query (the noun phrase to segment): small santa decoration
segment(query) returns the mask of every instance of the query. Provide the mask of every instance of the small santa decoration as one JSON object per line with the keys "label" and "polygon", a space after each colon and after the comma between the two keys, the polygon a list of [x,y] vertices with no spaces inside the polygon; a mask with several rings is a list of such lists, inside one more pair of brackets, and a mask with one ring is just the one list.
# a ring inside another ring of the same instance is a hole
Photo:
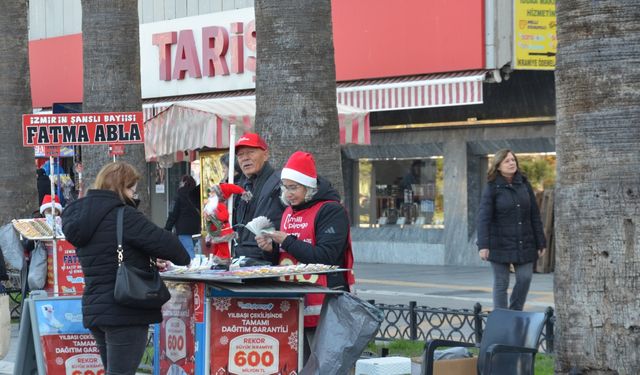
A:
{"label": "small santa decoration", "polygon": [[209,188],[209,197],[203,211],[207,235],[205,239],[205,248],[202,253],[215,255],[217,263],[223,263],[231,258],[229,245],[229,241],[235,238],[235,234],[229,223],[229,212],[225,203],[232,194],[239,194],[242,200],[248,201],[252,198],[251,193],[234,184],[222,183]]}

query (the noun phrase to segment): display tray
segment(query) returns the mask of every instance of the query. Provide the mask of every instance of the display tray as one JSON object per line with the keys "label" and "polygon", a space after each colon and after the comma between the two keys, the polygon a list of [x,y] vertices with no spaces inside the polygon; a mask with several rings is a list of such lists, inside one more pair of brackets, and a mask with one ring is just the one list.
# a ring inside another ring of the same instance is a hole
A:
{"label": "display tray", "polygon": [[264,279],[311,274],[315,274],[339,272],[344,272],[349,270],[326,265],[300,264],[293,266],[265,266],[243,267],[237,269],[225,271],[223,270],[179,270],[182,272],[170,271],[160,273],[163,279],[185,281],[216,281],[234,283],[242,283],[248,280]]}
{"label": "display tray", "polygon": [[[54,240],[53,231],[45,218],[38,218],[36,219],[16,219],[12,220],[13,227],[24,237],[30,240]],[[56,239],[64,239],[64,236],[59,225],[57,225],[56,232]]]}

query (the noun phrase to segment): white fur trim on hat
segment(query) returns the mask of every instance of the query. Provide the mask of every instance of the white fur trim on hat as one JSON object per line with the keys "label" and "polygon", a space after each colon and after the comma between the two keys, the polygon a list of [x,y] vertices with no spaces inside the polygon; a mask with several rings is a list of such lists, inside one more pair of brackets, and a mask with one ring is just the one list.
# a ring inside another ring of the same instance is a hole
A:
{"label": "white fur trim on hat", "polygon": [[[52,203],[50,202],[48,203],[46,203],[40,206],[40,213],[43,214],[45,210],[52,207]],[[63,209],[60,203],[55,202],[53,206],[59,213],[61,213]]]}
{"label": "white fur trim on hat", "polygon": [[304,174],[296,170],[288,168],[283,168],[281,174],[281,179],[288,179],[296,182],[308,187],[315,188],[317,187],[317,179],[313,177]]}

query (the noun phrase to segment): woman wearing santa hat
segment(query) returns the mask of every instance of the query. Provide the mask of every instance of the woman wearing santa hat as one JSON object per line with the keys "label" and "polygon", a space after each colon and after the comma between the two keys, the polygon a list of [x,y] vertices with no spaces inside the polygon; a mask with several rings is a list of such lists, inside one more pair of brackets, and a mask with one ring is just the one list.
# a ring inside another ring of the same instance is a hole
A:
{"label": "woman wearing santa hat", "polygon": [[[344,208],[340,203],[340,196],[327,180],[317,175],[315,162],[312,154],[298,151],[291,155],[281,173],[281,199],[287,206],[282,217],[280,230],[268,235],[257,236],[256,240],[260,248],[265,251],[279,251],[279,264],[284,265],[303,263],[308,264],[324,264],[352,268],[353,262],[348,216]],[[305,363],[310,353],[309,348],[314,336],[324,298],[323,294],[310,294],[305,297],[304,322],[305,330],[304,357]],[[334,289],[349,291],[354,282],[353,274],[349,271],[319,275],[305,275],[304,280],[297,281],[313,282]]]}

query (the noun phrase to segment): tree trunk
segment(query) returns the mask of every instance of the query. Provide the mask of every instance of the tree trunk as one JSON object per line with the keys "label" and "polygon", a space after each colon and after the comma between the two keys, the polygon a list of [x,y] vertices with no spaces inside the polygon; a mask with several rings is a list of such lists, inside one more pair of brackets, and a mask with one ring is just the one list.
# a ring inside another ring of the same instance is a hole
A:
{"label": "tree trunk", "polygon": [[[83,112],[118,112],[141,111],[142,106],[140,80],[139,26],[137,2],[128,0],[82,0],[83,64],[84,71],[83,98]],[[149,199],[149,186],[147,176],[147,167],[144,157],[144,146],[140,145],[126,145],[125,150],[126,154],[120,159],[128,162],[135,166],[143,176],[138,185],[138,191],[141,201],[140,209],[148,215],[150,210]],[[100,168],[113,160],[108,155],[108,146],[85,146],[82,150],[85,185],[92,184]]]}
{"label": "tree trunk", "polygon": [[35,160],[33,147],[22,147],[22,114],[32,113],[32,104],[31,100],[28,53],[28,2],[24,0],[17,0],[4,3],[0,18],[0,57],[0,85],[1,89],[0,100],[0,165],[0,208],[0,225],[7,223],[12,219],[21,218],[30,218],[32,212],[39,207],[38,197],[36,187]]}
{"label": "tree trunk", "polygon": [[335,69],[330,0],[281,0],[277,1],[255,0],[257,43],[256,118],[256,131],[264,137],[270,148],[270,159],[275,168],[281,168],[291,153],[297,150],[311,152],[315,157],[319,174],[329,179],[342,194],[343,188],[338,119],[336,100]]}
{"label": "tree trunk", "polygon": [[556,209],[556,240],[555,301],[558,321],[556,327],[557,373],[608,374],[640,374],[640,227],[640,87],[640,9],[636,0],[602,1],[564,0],[557,2],[558,54],[556,74],[557,116],[556,146],[558,171]]}

